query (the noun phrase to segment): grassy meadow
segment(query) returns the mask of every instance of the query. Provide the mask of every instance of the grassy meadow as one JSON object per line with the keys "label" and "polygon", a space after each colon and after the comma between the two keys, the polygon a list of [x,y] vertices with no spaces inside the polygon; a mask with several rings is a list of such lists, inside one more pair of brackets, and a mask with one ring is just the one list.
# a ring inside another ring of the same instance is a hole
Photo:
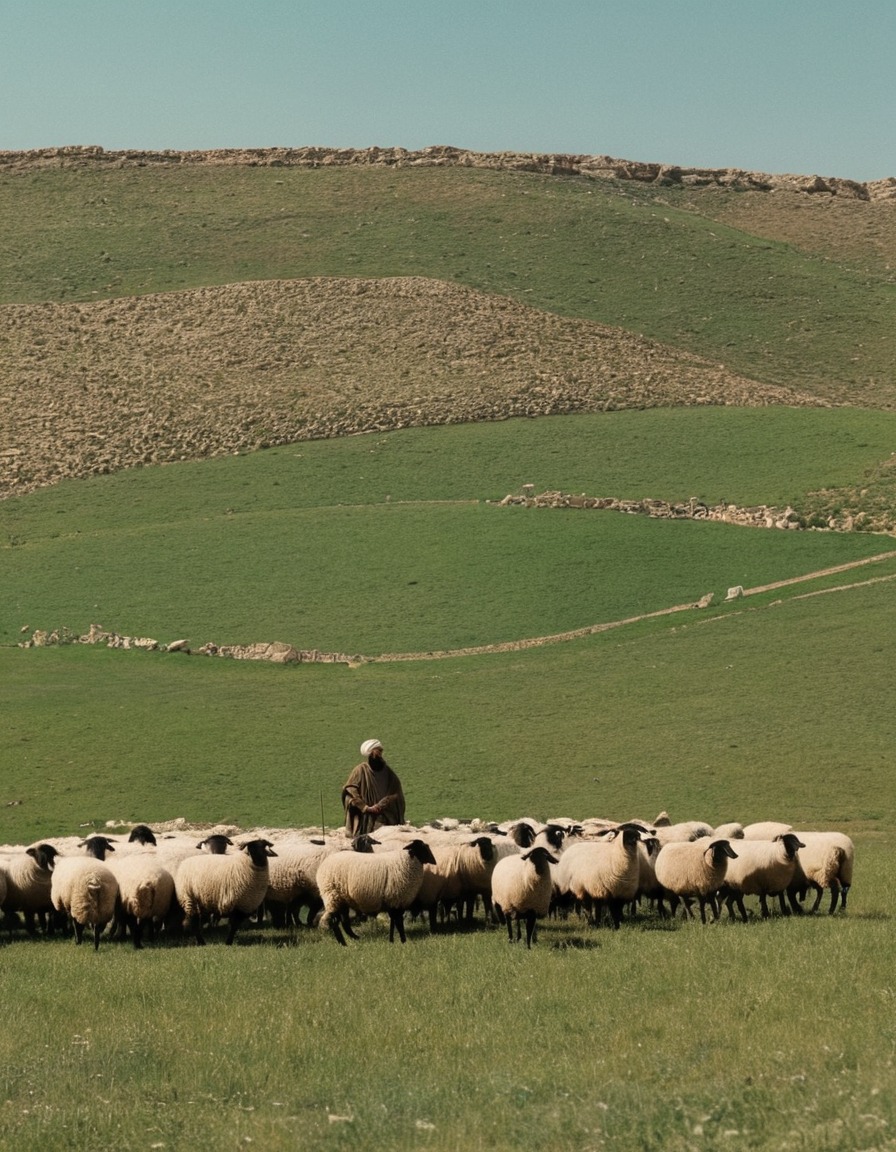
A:
{"label": "grassy meadow", "polygon": [[532,951],[508,946],[502,931],[432,937],[412,925],[407,946],[389,946],[382,925],[368,925],[362,942],[347,951],[307,929],[282,937],[250,931],[232,948],[149,948],[142,954],[104,944],[99,953],[44,941],[4,948],[0,982],[18,1006],[17,1025],[0,1039],[4,1117],[1,1148],[186,1148],[211,1141],[224,1148],[621,1149],[630,1152],[726,1148],[826,1150],[893,1147],[893,988],[883,842],[862,841],[863,895],[846,917],[714,925],[633,921],[616,933],[546,922]]}
{"label": "grassy meadow", "polygon": [[[407,946],[390,945],[382,922],[366,923],[346,950],[312,928],[243,927],[231,949],[214,928],[204,949],[171,934],[142,950],[104,939],[98,951],[0,926],[0,992],[10,1023],[0,1040],[0,1149],[384,1149],[478,1150],[892,1152],[896,1149],[896,983],[893,976],[894,788],[893,534],[762,530],[598,512],[497,506],[523,486],[600,496],[792,507],[824,517],[859,507],[892,513],[896,443],[889,202],[829,210],[844,226],[828,250],[817,200],[805,215],[770,193],[765,200],[474,169],[330,170],[165,166],[154,168],[46,168],[2,173],[0,271],[4,305],[81,301],[281,277],[425,275],[512,297],[550,312],[617,325],[717,361],[753,379],[806,389],[832,408],[669,408],[386,431],[65,481],[0,503],[0,843],[22,844],[138,822],[276,828],[341,824],[339,793],[364,737],[379,736],[406,789],[409,819],[588,816],[791,822],[798,828],[841,828],[857,843],[857,871],[846,914],[728,923],[661,922],[645,908],[615,933],[574,919],[543,922],[534,949],[508,945],[503,927],[436,933],[411,922]],[[370,657],[415,652],[421,658],[292,666],[71,644],[18,648],[35,629],[84,632],[91,626],[198,646],[273,641]],[[526,641],[603,624],[620,626],[536,647]],[[434,658],[444,650],[500,644],[509,650]],[[727,588],[786,584],[723,603]],[[714,592],[710,607],[655,615]],[[51,436],[66,414],[46,416]]]}

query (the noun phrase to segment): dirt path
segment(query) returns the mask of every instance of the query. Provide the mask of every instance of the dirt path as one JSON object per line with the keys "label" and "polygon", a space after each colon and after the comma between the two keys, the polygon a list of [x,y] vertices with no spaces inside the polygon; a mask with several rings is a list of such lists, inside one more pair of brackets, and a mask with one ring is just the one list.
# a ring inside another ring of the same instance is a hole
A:
{"label": "dirt path", "polygon": [[[493,644],[457,649],[410,653],[388,653],[363,659],[365,663],[436,660],[523,650],[569,641],[604,632],[638,622],[692,610],[700,607],[699,602],[691,602],[615,621],[601,623],[561,633]],[[867,558],[827,568],[803,575],[743,590],[743,597],[754,595],[836,574],[890,559],[896,558],[896,551],[890,551]],[[843,585],[823,591],[838,591],[896,578],[895,574],[851,585]]]}

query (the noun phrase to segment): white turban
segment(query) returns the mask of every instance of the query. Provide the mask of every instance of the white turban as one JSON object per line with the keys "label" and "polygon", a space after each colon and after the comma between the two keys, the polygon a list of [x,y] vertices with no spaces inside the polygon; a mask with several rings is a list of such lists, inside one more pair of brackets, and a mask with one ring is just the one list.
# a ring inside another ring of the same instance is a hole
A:
{"label": "white turban", "polygon": [[382,745],[380,741],[376,739],[370,739],[361,744],[360,749],[361,754],[366,758],[376,749],[382,749]]}

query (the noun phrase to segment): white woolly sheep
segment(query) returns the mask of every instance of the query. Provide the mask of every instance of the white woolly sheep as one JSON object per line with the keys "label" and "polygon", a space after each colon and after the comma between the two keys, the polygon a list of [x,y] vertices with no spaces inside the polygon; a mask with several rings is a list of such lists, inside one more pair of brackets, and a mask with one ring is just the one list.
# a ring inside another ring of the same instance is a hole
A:
{"label": "white woolly sheep", "polygon": [[13,852],[3,858],[3,869],[6,882],[6,892],[0,904],[4,913],[9,915],[11,924],[19,912],[23,914],[27,933],[32,936],[36,934],[36,919],[44,930],[48,928],[47,915],[53,911],[51,892],[53,861],[59,853],[54,846],[46,843],[40,843],[23,850]]}
{"label": "white woolly sheep", "polygon": [[700,838],[695,841],[669,843],[661,847],[655,862],[656,879],[673,898],[681,899],[687,916],[693,917],[691,902],[696,898],[699,902],[701,921],[706,924],[706,906],[709,902],[714,921],[718,919],[718,907],[714,898],[725,878],[729,861],[737,856],[726,839]]}
{"label": "white woolly sheep", "polygon": [[259,837],[241,845],[240,850],[232,854],[201,854],[188,857],[181,861],[175,879],[176,897],[184,913],[184,927],[195,934],[197,944],[203,945],[202,917],[214,915],[229,918],[229,929],[225,944],[232,944],[239,925],[255,913],[264,900],[269,884],[268,858],[276,855],[271,841]]}
{"label": "white woolly sheep", "polygon": [[116,908],[116,923],[123,928],[130,927],[134,949],[141,949],[144,930],[148,927],[151,933],[167,916],[174,898],[174,878],[154,854],[144,853],[127,856],[109,861],[109,866],[118,881],[119,896]]}
{"label": "white woolly sheep", "polygon": [[485,903],[487,917],[491,907],[491,878],[497,859],[493,838],[487,836],[469,837],[465,835],[459,840],[456,836],[428,838],[427,842],[433,854],[434,863],[425,865],[423,881],[413,906],[428,913],[431,930],[435,930],[439,906],[446,915],[456,906],[459,920],[471,925],[476,901],[481,897]]}
{"label": "white woolly sheep", "polygon": [[852,883],[855,849],[852,839],[843,833],[835,831],[802,831],[797,834],[803,845],[799,851],[795,873],[790,886],[790,893],[804,897],[809,887],[815,891],[816,899],[810,911],[814,914],[818,909],[825,889],[831,889],[830,915],[836,911],[839,899],[841,909],[845,912],[847,896]]}
{"label": "white woolly sheep", "polygon": [[765,821],[746,825],[743,830],[743,838],[750,840],[773,840],[777,837],[793,831],[792,826],[784,823],[772,821]]}
{"label": "white woolly sheep", "polygon": [[585,841],[572,845],[560,858],[555,875],[558,889],[583,905],[587,912],[595,909],[594,921],[596,922],[601,908],[606,905],[610,913],[614,930],[619,928],[624,905],[634,899],[638,890],[640,871],[639,845],[645,834],[635,827],[628,826],[607,831],[603,839],[591,842]]}
{"label": "white woolly sheep", "polygon": [[348,850],[352,845],[348,842],[319,840],[279,841],[275,842],[276,857],[269,863],[269,885],[265,899],[265,905],[275,927],[284,927],[294,920],[298,922],[298,914],[303,905],[308,908],[307,923],[311,924],[323,906],[317,881],[317,873],[321,863],[333,852]]}
{"label": "white woolly sheep", "polygon": [[97,835],[88,838],[80,845],[87,851],[85,856],[57,856],[53,866],[51,889],[52,904],[56,910],[67,915],[73,925],[77,944],[82,943],[84,927],[92,927],[95,951],[99,946],[101,933],[114,916],[118,891],[118,882],[110,867],[103,862],[106,852],[114,850],[114,845],[109,838]]}
{"label": "white woolly sheep", "polygon": [[804,844],[794,833],[785,833],[771,841],[746,839],[738,843],[736,859],[729,862],[724,884],[721,890],[731,919],[734,919],[733,905],[737,905],[744,923],[747,918],[743,895],[759,895],[762,917],[768,918],[767,896],[782,895],[791,884],[797,867],[797,854]]}
{"label": "white woolly sheep", "polygon": [[171,874],[175,878],[182,862],[189,858],[211,854],[223,854],[232,843],[229,837],[222,834],[212,834],[197,843],[194,836],[177,835],[160,837],[155,851],[159,861]]}
{"label": "white woolly sheep", "polygon": [[713,839],[744,839],[744,827],[741,823],[735,822],[729,822],[715,827],[712,833]]}
{"label": "white woolly sheep", "polygon": [[659,841],[661,847],[666,844],[670,843],[695,841],[713,835],[713,827],[702,821],[686,821],[673,824],[657,824],[651,831]]}
{"label": "white woolly sheep", "polygon": [[519,855],[505,857],[496,864],[491,879],[493,905],[500,918],[506,919],[509,940],[513,943],[513,922],[516,922],[516,940],[521,938],[521,917],[526,921],[526,946],[530,949],[535,931],[536,919],[545,917],[549,910],[553,893],[553,879],[550,866],[558,864],[558,858],[542,845],[537,845]]}
{"label": "white woolly sheep", "polygon": [[393,942],[396,929],[402,943],[406,942],[403,920],[405,911],[413,904],[423,882],[424,864],[435,864],[435,858],[428,844],[423,839],[415,839],[409,844],[390,852],[375,853],[336,852],[321,863],[316,877],[324,905],[324,912],[320,922],[321,929],[329,928],[342,946],[346,944],[342,928],[353,938],[357,938],[344,916],[350,910],[366,916],[374,916],[382,912],[388,913],[390,922],[389,940]]}

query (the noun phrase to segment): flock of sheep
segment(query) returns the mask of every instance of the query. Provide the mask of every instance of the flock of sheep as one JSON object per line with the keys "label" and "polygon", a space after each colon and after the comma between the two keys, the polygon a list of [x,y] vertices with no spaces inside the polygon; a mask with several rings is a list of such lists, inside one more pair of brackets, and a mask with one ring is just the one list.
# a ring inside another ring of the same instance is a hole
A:
{"label": "flock of sheep", "polygon": [[556,819],[545,823],[525,818],[498,825],[448,820],[422,826],[385,826],[352,842],[342,831],[328,836],[298,833],[247,834],[236,842],[221,832],[199,841],[184,833],[155,835],[147,825],[136,825],[127,836],[93,835],[77,843],[58,841],[0,851],[0,904],[10,936],[23,923],[26,933],[72,931],[78,944],[89,929],[96,949],[105,931],[142,948],[144,939],[187,933],[202,945],[206,926],[227,920],[227,944],[246,920],[281,928],[300,923],[300,912],[343,945],[365,919],[384,914],[389,918],[389,938],[406,942],[405,914],[426,916],[433,931],[453,918],[470,925],[480,907],[487,921],[505,923],[510,941],[521,939],[523,924],[531,947],[538,918],[579,915],[596,925],[605,914],[613,927],[647,903],[661,916],[705,914],[749,917],[744,898],[757,896],[762,917],[770,916],[769,897],[778,898],[781,914],[803,913],[809,893],[815,896],[810,912],[817,911],[825,891],[831,894],[829,911],[845,910],[853,873],[854,847],[850,838],[841,832],[795,832],[790,825],[771,822],[713,827],[697,820],[673,824],[664,812],[654,822]]}

